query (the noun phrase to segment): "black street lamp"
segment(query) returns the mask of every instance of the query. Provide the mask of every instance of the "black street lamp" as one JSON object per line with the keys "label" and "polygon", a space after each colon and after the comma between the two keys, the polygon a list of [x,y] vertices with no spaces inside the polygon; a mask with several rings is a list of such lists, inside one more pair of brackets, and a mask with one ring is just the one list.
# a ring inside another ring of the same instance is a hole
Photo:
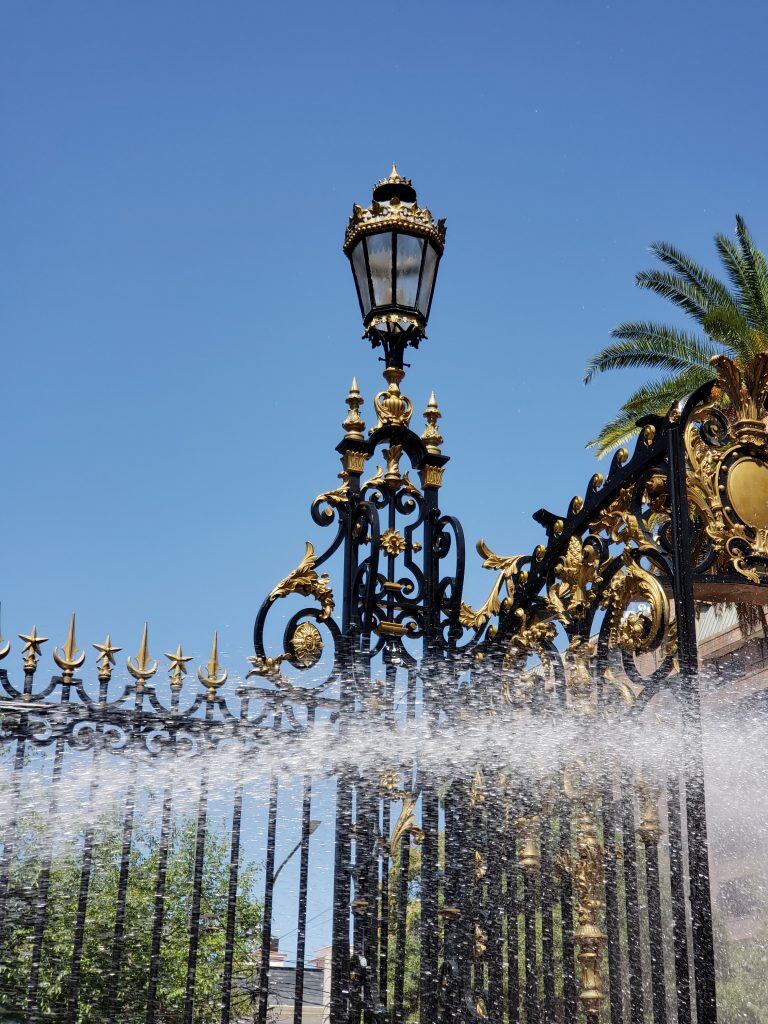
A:
{"label": "black street lamp", "polygon": [[429,210],[418,206],[416,192],[410,180],[401,176],[393,164],[391,175],[374,186],[371,207],[364,208],[355,203],[345,234],[344,251],[351,263],[366,334],[374,347],[384,347],[386,366],[402,368],[404,350],[409,345],[416,347],[425,335],[438,268],[445,244],[445,220],[434,220]]}

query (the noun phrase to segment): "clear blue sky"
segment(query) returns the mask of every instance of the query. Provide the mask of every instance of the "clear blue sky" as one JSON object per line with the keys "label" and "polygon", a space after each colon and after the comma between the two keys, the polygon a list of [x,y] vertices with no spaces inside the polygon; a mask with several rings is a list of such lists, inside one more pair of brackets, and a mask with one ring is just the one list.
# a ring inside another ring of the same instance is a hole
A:
{"label": "clear blue sky", "polygon": [[[504,554],[530,550],[541,533],[529,516],[540,505],[563,511],[596,467],[583,447],[635,379],[621,376],[583,388],[583,365],[620,319],[669,316],[664,304],[634,289],[633,274],[648,263],[647,243],[662,237],[712,263],[711,237],[743,212],[760,244],[768,245],[768,134],[759,111],[764,107],[768,14],[760,2],[531,3],[407,3],[102,2],[5,0],[0,7],[2,271],[2,512],[0,596],[6,635],[37,625],[61,643],[70,610],[77,609],[82,642],[100,640],[107,629],[122,647],[134,649],[146,617],[156,655],[182,642],[196,656],[205,655],[214,626],[233,671],[245,665],[253,619],[264,593],[299,559],[305,538],[318,535],[307,514],[311,498],[335,483],[343,397],[354,372],[366,394],[368,421],[380,369],[361,332],[351,273],[339,247],[348,213],[395,160],[436,215],[448,217],[448,237],[429,333],[403,386],[420,410],[433,386],[441,404],[448,465],[443,506],[462,517],[470,543],[480,536]],[[487,587],[478,567],[469,576],[471,597]]]}

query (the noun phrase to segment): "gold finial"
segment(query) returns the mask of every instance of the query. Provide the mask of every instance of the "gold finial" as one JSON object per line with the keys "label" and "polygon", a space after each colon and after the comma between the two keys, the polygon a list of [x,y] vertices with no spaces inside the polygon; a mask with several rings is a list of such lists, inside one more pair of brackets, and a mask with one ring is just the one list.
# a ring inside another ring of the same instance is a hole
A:
{"label": "gold finial", "polygon": [[345,437],[354,440],[364,440],[363,432],[365,428],[365,424],[358,409],[364,404],[364,400],[361,396],[356,378],[353,378],[347,397],[345,401],[349,408],[349,411],[342,425],[345,431]]}
{"label": "gold finial", "polygon": [[173,689],[181,689],[183,682],[183,676],[187,674],[186,663],[192,660],[192,656],[184,656],[181,644],[179,644],[175,653],[166,653],[165,657],[169,659],[171,663],[169,671],[170,679],[170,684]]}
{"label": "gold finial", "polygon": [[66,641],[61,652],[55,648],[53,654],[54,661],[61,668],[63,673],[66,678],[71,679],[74,672],[77,668],[81,667],[85,660],[85,652],[78,652],[76,644],[75,633],[75,614],[73,613],[71,617]]}
{"label": "gold finial", "polygon": [[388,384],[388,388],[377,395],[374,401],[374,406],[378,416],[378,421],[374,429],[378,429],[384,426],[394,425],[408,427],[413,410],[410,399],[402,395],[399,385],[404,376],[404,369],[395,367],[387,367],[383,374]]}
{"label": "gold finial", "polygon": [[41,645],[49,639],[38,635],[34,624],[31,631],[28,635],[18,634],[19,638],[23,640],[25,644],[23,651],[24,659],[24,668],[26,672],[34,673],[36,669],[38,660],[41,656]]}
{"label": "gold finial", "polygon": [[115,659],[114,655],[123,649],[111,645],[111,639],[108,633],[103,643],[91,645],[98,651],[101,652],[97,659],[98,673],[99,680],[103,682],[108,682],[111,678],[112,672],[112,668],[115,664]]}
{"label": "gold finial", "polygon": [[226,670],[221,670],[218,654],[218,634],[215,630],[210,657],[205,667],[205,673],[202,668],[198,666],[198,677],[200,681],[208,690],[208,700],[214,699],[216,689],[222,685],[226,680],[228,674]]}
{"label": "gold finial", "polygon": [[148,646],[148,624],[145,622],[139,650],[136,656],[135,662],[132,662],[130,656],[127,660],[127,666],[129,671],[139,684],[137,688],[139,691],[143,690],[144,682],[150,679],[157,672],[157,661],[152,662]]}
{"label": "gold finial", "polygon": [[444,442],[437,426],[437,422],[442,416],[436,400],[435,392],[433,390],[430,397],[423,415],[427,425],[421,437],[425,444],[428,452],[437,455],[441,455],[440,446]]}

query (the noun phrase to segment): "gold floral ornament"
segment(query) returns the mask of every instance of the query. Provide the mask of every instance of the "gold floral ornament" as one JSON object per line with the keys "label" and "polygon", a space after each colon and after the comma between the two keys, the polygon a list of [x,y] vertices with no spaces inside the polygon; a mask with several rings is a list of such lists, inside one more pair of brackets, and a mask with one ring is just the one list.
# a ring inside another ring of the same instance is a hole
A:
{"label": "gold floral ornament", "polygon": [[309,669],[315,666],[322,655],[324,646],[320,631],[313,623],[305,621],[298,624],[290,639],[290,646],[293,658],[303,669]]}
{"label": "gold floral ornament", "polygon": [[227,679],[228,675],[227,671],[222,669],[219,659],[218,648],[218,634],[215,630],[213,638],[211,653],[208,661],[205,666],[205,670],[199,666],[197,670],[198,679],[207,690],[207,701],[213,701],[217,690],[222,686]]}
{"label": "gold floral ornament", "polygon": [[402,481],[400,470],[399,461],[402,455],[403,449],[403,445],[392,445],[382,451],[387,463],[386,471],[384,477],[384,482],[391,490],[396,491],[401,485]]}
{"label": "gold floral ornament", "polygon": [[460,603],[459,621],[465,628],[480,630],[494,617],[500,614],[502,607],[501,588],[507,588],[505,602],[513,598],[516,582],[524,583],[527,575],[520,567],[524,556],[500,556],[492,552],[484,540],[478,540],[476,548],[483,560],[482,567],[499,573],[487,599],[479,609],[475,609],[465,602]]}
{"label": "gold floral ornament", "polygon": [[62,670],[63,678],[68,681],[72,679],[76,669],[82,666],[85,660],[85,652],[79,652],[76,645],[75,632],[75,617],[74,612],[71,617],[66,641],[61,651],[54,649],[53,656],[56,663]]}
{"label": "gold floral ornament", "polygon": [[404,537],[395,529],[389,528],[381,535],[380,542],[381,548],[390,556],[395,557],[404,552],[406,548],[406,542]]}
{"label": "gold floral ornament", "polygon": [[307,541],[305,554],[299,565],[273,588],[269,596],[270,603],[294,593],[312,597],[320,603],[321,607],[319,618],[322,622],[329,619],[335,607],[334,597],[330,585],[330,577],[326,574],[319,575],[315,570],[316,560],[315,549],[311,542]]}
{"label": "gold floral ornament", "polygon": [[551,586],[548,593],[548,602],[553,612],[560,621],[567,625],[573,620],[582,619],[597,598],[597,589],[602,581],[599,553],[591,543],[583,544],[578,537],[574,536],[570,540],[565,555],[557,562],[556,571],[559,581]]}
{"label": "gold floral ornament", "polygon": [[660,786],[643,778],[639,778],[636,784],[640,813],[640,825],[637,830],[637,834],[645,844],[658,843],[663,834],[659,811],[659,802],[661,794]]}
{"label": "gold floral ornament", "polygon": [[515,610],[515,617],[520,624],[516,632],[510,637],[504,660],[504,668],[516,667],[532,653],[543,655],[555,637],[558,628],[551,620],[530,615],[522,607]]}

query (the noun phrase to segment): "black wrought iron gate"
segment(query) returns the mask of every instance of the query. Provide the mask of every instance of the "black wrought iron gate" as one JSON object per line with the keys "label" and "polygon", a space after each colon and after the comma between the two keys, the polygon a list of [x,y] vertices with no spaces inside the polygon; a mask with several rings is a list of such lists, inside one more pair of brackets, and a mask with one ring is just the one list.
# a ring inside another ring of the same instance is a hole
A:
{"label": "black wrought iron gate", "polygon": [[[385,1021],[598,1022],[708,1024],[717,1020],[694,607],[702,596],[763,602],[768,573],[765,404],[768,355],[745,369],[717,360],[718,379],[643,428],[634,452],[618,451],[604,480],[598,473],[563,515],[536,513],[547,539],[528,556],[499,556],[480,541],[477,549],[494,578],[487,601],[475,609],[463,600],[465,553],[461,525],[438,506],[445,463],[434,396],[427,405],[422,435],[411,429],[412,403],[401,391],[402,366],[388,365],[372,431],[366,434],[356,384],[348,395],[339,486],[315,499],[311,518],[335,534],[321,555],[308,543],[303,561],[271,591],[257,618],[249,679],[227,686],[215,645],[195,696],[183,687],[187,660],[180,648],[170,659],[168,689],[158,686],[146,634],[120,694],[111,675],[117,650],[108,639],[98,647],[98,688],[76,675],[83,662],[72,627],[49,683],[38,682],[43,637],[25,634],[22,683],[0,671],[0,713],[5,764],[0,869],[0,1009],[8,1020],[100,1020],[242,1020],[303,1017],[313,786],[336,781],[330,979],[326,1013],[332,1023]],[[272,771],[266,798],[266,849],[260,931],[243,936],[239,901],[247,767],[260,759],[276,765],[322,727],[324,763],[301,767],[296,966],[293,997],[276,1009],[269,977],[281,774]],[[91,812],[78,825],[74,927],[64,945],[52,945],[51,877],[68,772],[87,776],[86,811],[112,798],[120,808],[115,897],[100,977],[82,975],[90,938],[97,832]],[[173,850],[173,816],[180,775],[193,775],[194,800],[183,974],[173,1011],[161,991],[169,923],[169,859]],[[160,824],[153,846],[153,908],[139,955],[129,893],[140,840],[136,823],[148,774],[159,794]],[[226,755],[231,781],[225,872],[214,914],[204,885],[210,830],[211,768]],[[22,808],[32,765],[43,780],[33,852]],[[125,973],[141,954],[142,1008],[125,1002]],[[312,600],[281,618],[282,646],[275,655],[269,620],[299,595]],[[122,765],[119,791],[104,792],[104,767],[112,758]],[[340,608],[324,565],[340,561]],[[211,931],[223,936],[218,955],[199,960]]]}

